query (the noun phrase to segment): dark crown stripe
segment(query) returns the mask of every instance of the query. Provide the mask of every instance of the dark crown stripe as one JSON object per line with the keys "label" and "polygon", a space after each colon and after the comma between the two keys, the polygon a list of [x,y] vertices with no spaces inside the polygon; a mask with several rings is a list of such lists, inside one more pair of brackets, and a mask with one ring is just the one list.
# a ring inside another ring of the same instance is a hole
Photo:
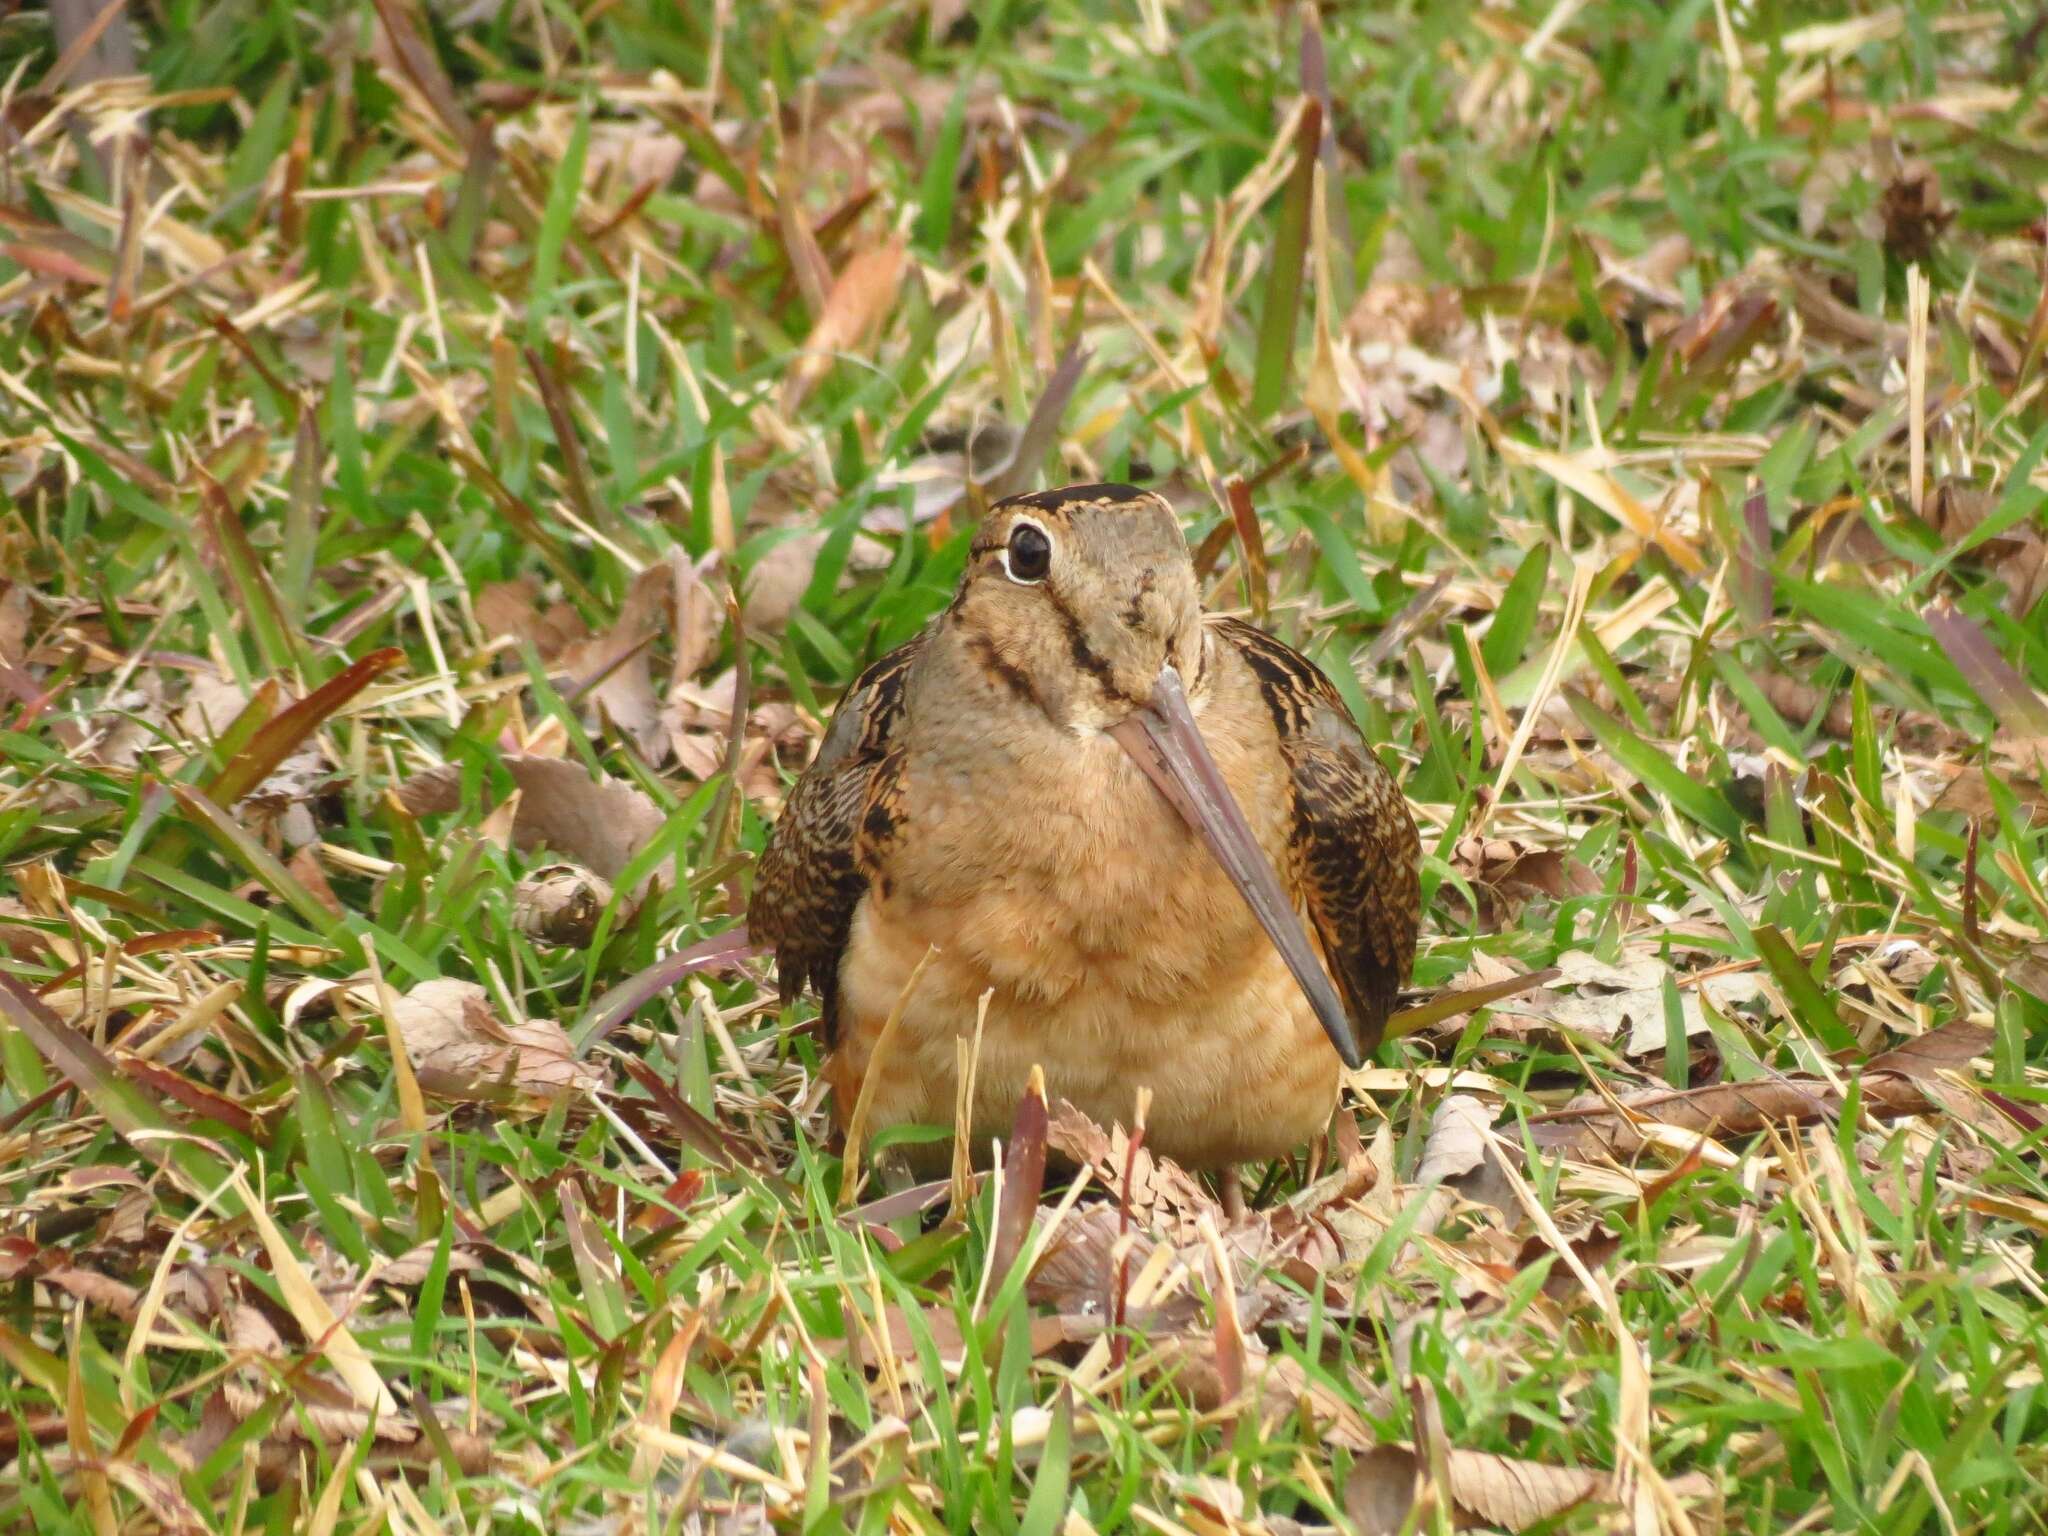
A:
{"label": "dark crown stripe", "polygon": [[1069,505],[1096,504],[1118,504],[1138,501],[1149,494],[1139,488],[1126,483],[1099,483],[1061,487],[1010,497],[997,505],[1001,507],[1023,507],[1046,512],[1058,511]]}

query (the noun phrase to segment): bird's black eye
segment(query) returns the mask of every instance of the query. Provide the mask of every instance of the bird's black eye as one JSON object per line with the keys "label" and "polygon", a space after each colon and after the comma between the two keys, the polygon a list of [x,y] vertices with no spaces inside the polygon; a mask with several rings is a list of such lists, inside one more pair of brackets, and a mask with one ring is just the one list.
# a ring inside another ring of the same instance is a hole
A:
{"label": "bird's black eye", "polygon": [[1013,529],[1008,539],[1006,569],[1012,580],[1024,583],[1035,583],[1044,579],[1049,570],[1052,551],[1051,542],[1042,528],[1032,522],[1020,522]]}

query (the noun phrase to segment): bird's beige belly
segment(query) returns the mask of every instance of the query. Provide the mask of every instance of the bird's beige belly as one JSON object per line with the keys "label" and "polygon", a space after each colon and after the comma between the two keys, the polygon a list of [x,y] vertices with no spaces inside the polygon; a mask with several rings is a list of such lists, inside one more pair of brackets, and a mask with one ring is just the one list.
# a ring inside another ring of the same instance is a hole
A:
{"label": "bird's beige belly", "polygon": [[[840,972],[840,1048],[832,1068],[843,1122],[862,1083],[872,1073],[870,1127],[910,1122],[950,1126],[956,1119],[958,1038],[973,1038],[980,997],[992,994],[976,1060],[973,1130],[978,1152],[1007,1131],[1033,1066],[1043,1068],[1050,1097],[1068,1099],[1100,1123],[1132,1123],[1138,1089],[1151,1088],[1147,1144],[1190,1167],[1261,1160],[1291,1152],[1324,1130],[1335,1102],[1341,1064],[1277,952],[1203,852],[1187,858],[1154,858],[1085,871],[1057,892],[1029,879],[946,905],[870,893],[858,911]],[[928,945],[936,952],[878,1060],[881,1029]]]}

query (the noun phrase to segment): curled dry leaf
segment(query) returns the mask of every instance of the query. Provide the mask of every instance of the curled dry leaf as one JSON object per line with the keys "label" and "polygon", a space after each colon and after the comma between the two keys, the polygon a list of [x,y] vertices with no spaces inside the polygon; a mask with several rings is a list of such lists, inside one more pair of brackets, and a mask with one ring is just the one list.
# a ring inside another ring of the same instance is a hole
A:
{"label": "curled dry leaf", "polygon": [[585,166],[586,184],[596,188],[612,178],[623,184],[622,190],[631,190],[652,182],[656,186],[667,185],[688,158],[686,147],[671,131],[655,128],[646,122],[592,124]]}
{"label": "curled dry leaf", "polygon": [[[316,1473],[316,1444],[302,1435],[309,1428],[317,1437],[321,1454],[331,1457],[372,1428],[367,1414],[300,1401],[292,1411],[281,1414],[256,1449],[255,1482],[266,1493]],[[198,1425],[178,1443],[178,1454],[192,1465],[202,1465],[270,1399],[270,1376],[247,1369],[233,1376],[207,1399]],[[367,1468],[381,1475],[407,1468],[425,1469],[437,1463],[441,1452],[433,1439],[418,1433],[413,1415],[401,1413],[375,1421],[375,1439],[366,1457]],[[490,1440],[455,1422],[441,1425],[441,1435],[465,1476],[488,1474],[493,1460]]]}
{"label": "curled dry leaf", "polygon": [[48,1180],[26,1190],[24,1204],[31,1209],[78,1199],[106,1189],[139,1190],[147,1187],[134,1171],[115,1164],[87,1164],[68,1170],[54,1179]]}
{"label": "curled dry leaf", "polygon": [[1451,1094],[1436,1107],[1415,1179],[1424,1189],[1425,1208],[1416,1229],[1425,1234],[1436,1230],[1455,1203],[1444,1198],[1444,1190],[1473,1202],[1510,1212],[1518,1211],[1514,1192],[1492,1154],[1493,1111],[1472,1094]]}
{"label": "curled dry leaf", "polygon": [[[1433,1490],[1439,1499],[1448,1494],[1456,1526],[1482,1525],[1498,1530],[1517,1532],[1553,1520],[1580,1505],[1613,1500],[1617,1481],[1612,1473],[1564,1467],[1483,1452],[1452,1448],[1448,1456],[1449,1490]],[[1427,1463],[1407,1445],[1381,1442],[1358,1459],[1345,1488],[1346,1513],[1363,1536],[1391,1536],[1405,1529],[1420,1490]],[[1690,1473],[1666,1482],[1679,1502],[1697,1506],[1715,1499],[1715,1486],[1704,1474]]]}
{"label": "curled dry leaf", "polygon": [[[407,1289],[419,1286],[431,1271],[438,1244],[422,1243],[395,1258],[377,1264],[365,1278],[365,1284]],[[464,1246],[454,1245],[447,1256],[446,1267],[450,1273],[478,1273],[485,1267],[477,1255]]]}
{"label": "curled dry leaf", "polygon": [[104,1311],[126,1323],[134,1320],[142,1295],[139,1288],[93,1270],[62,1263],[54,1263],[34,1275],[40,1283],[65,1292],[84,1304]]}
{"label": "curled dry leaf", "polygon": [[[1842,1099],[1829,1080],[1802,1074],[1709,1085],[1698,1089],[1636,1093],[1613,1101],[1590,1095],[1531,1123],[1531,1135],[1538,1148],[1574,1156],[1605,1155],[1626,1159],[1646,1143],[1636,1123],[1648,1121],[1688,1134],[1723,1137],[1753,1134],[1772,1124],[1813,1122],[1838,1111]],[[1960,1019],[1868,1060],[1857,1074],[1865,1112],[1885,1118],[1968,1107],[1955,1098],[1947,1074],[1966,1071],[1973,1060],[1989,1051],[1993,1035],[1989,1028]]]}
{"label": "curled dry leaf", "polygon": [[1729,279],[1708,294],[1698,310],[1678,321],[1668,331],[1675,383],[1690,375],[1693,381],[1712,382],[1721,377],[1755,347],[1780,314],[1776,297],[1744,278]]}
{"label": "curled dry leaf", "polygon": [[481,985],[453,978],[438,978],[421,983],[393,1004],[393,1014],[402,1040],[424,1088],[447,1097],[460,1097],[465,1089],[484,1089],[504,1081],[527,1096],[549,1099],[567,1092],[589,1092],[602,1084],[602,1075],[588,1064],[577,1060],[567,1034],[552,1020],[532,1020],[510,1027],[497,1018]]}
{"label": "curled dry leaf", "polygon": [[[765,636],[781,634],[814,580],[818,558],[835,535],[832,527],[821,526],[820,509],[837,501],[839,493],[809,472],[803,463],[785,464],[772,461],[751,470],[760,485],[745,512],[744,539],[757,552],[736,578],[748,633]],[[889,569],[903,534],[936,514],[919,492],[909,520],[891,500],[867,506],[845,550],[837,585],[842,592],[862,576]],[[955,479],[953,499],[960,493]]]}
{"label": "curled dry leaf", "polygon": [[11,920],[29,918],[35,915],[17,896],[0,894],[0,950],[20,961],[33,962],[47,948],[45,933],[27,923]]}
{"label": "curled dry leaf", "polygon": [[518,930],[545,943],[571,948],[582,948],[590,943],[605,909],[613,899],[612,885],[592,872],[574,865],[556,863],[533,872],[517,882],[512,899],[512,922]]}
{"label": "curled dry leaf", "polygon": [[136,685],[102,697],[94,723],[94,730],[83,745],[83,752],[110,768],[126,770],[135,768],[144,751],[165,739],[168,721],[161,674],[148,670],[137,676]]}
{"label": "curled dry leaf", "polygon": [[[661,834],[666,819],[647,794],[633,785],[609,777],[593,780],[579,763],[523,754],[505,754],[500,761],[521,792],[512,835],[522,851],[544,846],[571,857],[606,880],[616,882],[634,858]],[[459,808],[461,771],[456,765],[441,765],[409,778],[396,790],[401,803],[415,815],[437,814]],[[654,882],[673,888],[676,876],[673,859],[664,860],[633,892],[636,907]]]}
{"label": "curled dry leaf", "polygon": [[337,917],[345,916],[345,908],[329,882],[323,865],[317,854],[317,841],[308,843],[298,849],[288,862],[288,869],[325,909]]}
{"label": "curled dry leaf", "polygon": [[1415,1177],[1420,1184],[1454,1181],[1473,1175],[1488,1162],[1493,1114],[1476,1096],[1461,1093],[1448,1096],[1437,1107]]}
{"label": "curled dry leaf", "polygon": [[1995,733],[1989,746],[1990,764],[1940,759],[1931,764],[1933,772],[1947,780],[1930,809],[1974,816],[1996,816],[2000,806],[1990,787],[1994,778],[2008,795],[2037,812],[2048,811],[2048,736],[2017,735],[2004,731]]}
{"label": "curled dry leaf", "polygon": [[[2015,620],[2025,617],[2048,593],[2048,541],[2039,518],[2025,520],[1976,546],[1967,558],[1983,562],[2007,585],[2005,609]],[[1936,486],[1928,498],[1927,519],[1932,522],[1946,547],[1953,549],[1996,509],[2002,497],[1999,491],[1948,478]]]}
{"label": "curled dry leaf", "polygon": [[2048,1003],[2048,944],[2037,943],[2022,951],[2005,970],[2007,980],[2043,1003]]}
{"label": "curled dry leaf", "polygon": [[187,736],[199,741],[205,741],[217,737],[230,727],[250,701],[250,696],[232,679],[222,674],[208,671],[195,674],[190,679],[185,699],[179,714],[179,724]]}

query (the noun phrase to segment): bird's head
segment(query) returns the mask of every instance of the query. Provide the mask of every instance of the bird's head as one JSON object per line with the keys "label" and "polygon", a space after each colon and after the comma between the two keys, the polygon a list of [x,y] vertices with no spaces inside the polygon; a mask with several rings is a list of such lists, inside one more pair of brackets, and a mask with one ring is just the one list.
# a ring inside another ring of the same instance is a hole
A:
{"label": "bird's head", "polygon": [[1112,737],[1203,840],[1275,943],[1347,1066],[1363,1061],[1355,1031],[1265,850],[1259,844],[1201,735],[1195,711],[1205,680],[1201,596],[1191,557],[1174,512],[1161,496],[1127,485],[1093,483],[1011,497],[995,505],[977,532],[949,622],[971,661],[987,671],[993,683],[1076,737]]}
{"label": "bird's head", "polygon": [[1200,594],[1184,537],[1170,506],[1157,494],[1122,484],[1080,485],[1008,498],[994,506],[973,540],[957,606],[995,664],[1006,668],[1054,723],[1082,735],[1104,732],[1148,702],[1161,668],[1172,664],[1190,679],[1199,672],[1202,641]]}

